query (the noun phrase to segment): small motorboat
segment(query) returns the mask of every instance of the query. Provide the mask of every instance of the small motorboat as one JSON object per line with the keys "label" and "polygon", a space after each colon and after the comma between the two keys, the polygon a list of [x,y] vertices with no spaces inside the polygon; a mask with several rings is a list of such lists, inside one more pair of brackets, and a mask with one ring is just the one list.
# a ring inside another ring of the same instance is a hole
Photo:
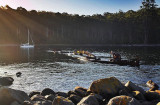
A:
{"label": "small motorboat", "polygon": [[112,64],[117,64],[123,66],[127,65],[134,66],[140,66],[139,61],[138,59],[125,60],[117,61],[109,61],[101,60],[97,59],[99,60],[95,59],[96,60],[91,60],[89,61],[101,63]]}

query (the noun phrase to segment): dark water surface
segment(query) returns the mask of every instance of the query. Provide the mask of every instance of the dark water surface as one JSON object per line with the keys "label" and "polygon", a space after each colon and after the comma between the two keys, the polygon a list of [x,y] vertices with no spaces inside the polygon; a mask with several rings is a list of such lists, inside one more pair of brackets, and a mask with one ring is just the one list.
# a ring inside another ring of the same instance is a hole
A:
{"label": "dark water surface", "polygon": [[[145,85],[146,82],[151,79],[160,85],[160,47],[71,47],[49,46],[37,46],[33,49],[20,49],[19,46],[0,46],[0,76],[10,76],[15,79],[14,83],[9,87],[13,88],[23,90],[27,92],[34,90],[41,90],[45,88],[50,88],[56,91],[62,91],[67,92],[65,91],[73,90],[75,86],[81,86],[87,88],[89,87],[93,80],[114,76],[120,80],[120,81],[125,83],[129,80],[137,84],[145,89],[149,89]],[[47,52],[47,50],[65,50],[69,51],[80,50],[86,50],[92,53],[99,55],[105,55],[111,51],[119,52],[122,56],[122,58],[127,59],[133,58],[137,56],[141,58],[141,63],[140,67],[121,66],[117,65],[94,63],[93,62],[81,61],[77,59],[63,55],[56,55],[50,52]],[[15,74],[20,71],[23,75],[18,79]]]}

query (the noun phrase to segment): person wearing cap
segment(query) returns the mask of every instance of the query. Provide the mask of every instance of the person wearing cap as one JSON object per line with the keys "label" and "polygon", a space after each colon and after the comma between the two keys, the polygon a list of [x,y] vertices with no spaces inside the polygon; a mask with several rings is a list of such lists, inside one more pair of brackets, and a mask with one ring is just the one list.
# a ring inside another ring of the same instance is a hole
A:
{"label": "person wearing cap", "polygon": [[113,54],[113,59],[111,59],[111,61],[116,62],[122,61],[121,60],[121,55],[118,53],[116,53],[111,51],[112,56]]}

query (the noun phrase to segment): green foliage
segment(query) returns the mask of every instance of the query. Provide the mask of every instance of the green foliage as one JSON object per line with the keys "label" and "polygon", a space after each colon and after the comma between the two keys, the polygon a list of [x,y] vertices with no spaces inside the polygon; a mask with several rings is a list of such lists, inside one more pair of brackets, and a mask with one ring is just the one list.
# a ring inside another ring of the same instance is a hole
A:
{"label": "green foliage", "polygon": [[17,9],[13,9],[7,5],[8,6],[2,7],[1,5],[0,12],[0,37],[1,35],[0,42],[1,44],[5,44],[16,43],[16,44],[25,43],[27,38],[27,29],[30,28],[30,33],[33,39],[36,44],[145,44],[160,44],[160,25],[159,27],[160,21],[160,8],[157,7],[154,0],[144,0],[142,3],[142,8],[137,11],[130,10],[124,13],[121,9],[118,13],[113,13],[105,12],[103,15],[99,14],[95,14],[91,16],[80,15],[76,14],[61,13],[57,13],[42,11],[38,11],[34,10],[28,11],[22,7],[18,7]]}
{"label": "green foliage", "polygon": [[153,9],[157,7],[159,5],[155,4],[156,3],[155,0],[143,0],[141,8],[149,9]]}

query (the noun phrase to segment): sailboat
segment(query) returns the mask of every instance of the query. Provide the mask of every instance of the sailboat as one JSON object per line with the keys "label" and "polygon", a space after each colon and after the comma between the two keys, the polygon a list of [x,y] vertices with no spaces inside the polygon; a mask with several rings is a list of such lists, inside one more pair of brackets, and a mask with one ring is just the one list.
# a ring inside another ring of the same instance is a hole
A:
{"label": "sailboat", "polygon": [[32,43],[31,45],[30,42],[30,33],[28,28],[28,43],[22,44],[19,46],[22,48],[34,48],[34,46],[32,38],[31,37]]}

